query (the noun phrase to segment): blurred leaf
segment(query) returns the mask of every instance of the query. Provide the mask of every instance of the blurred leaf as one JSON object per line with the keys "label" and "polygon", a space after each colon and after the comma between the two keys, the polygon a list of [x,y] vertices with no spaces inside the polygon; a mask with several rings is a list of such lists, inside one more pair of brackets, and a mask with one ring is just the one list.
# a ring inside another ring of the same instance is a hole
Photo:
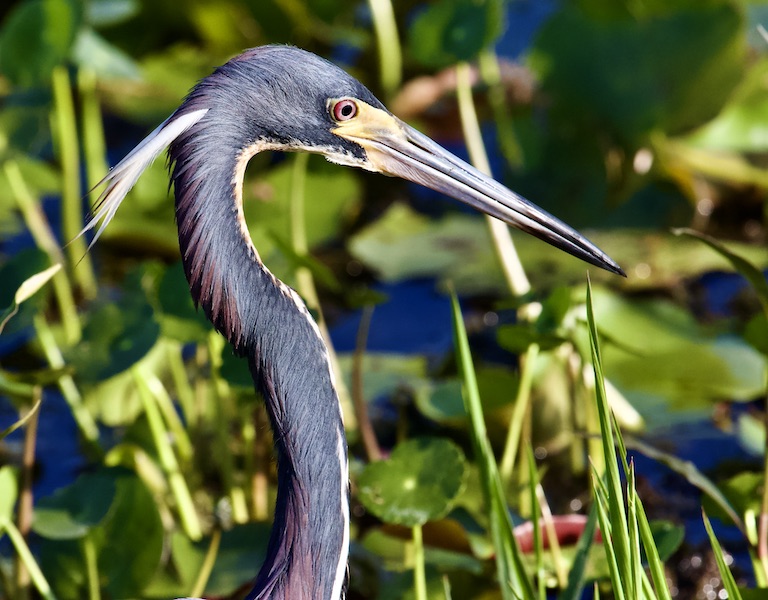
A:
{"label": "blurred leaf", "polygon": [[211,331],[211,327],[203,312],[195,308],[189,292],[189,287],[183,269],[182,263],[178,261],[167,268],[161,277],[158,286],[158,299],[161,310],[159,317],[161,328],[164,335],[182,342],[205,342]]}
{"label": "blurred leaf", "polygon": [[[113,303],[104,303],[91,310],[84,328],[82,341],[68,352],[69,363],[77,370],[79,378],[85,381],[94,382],[102,381],[126,370],[146,355],[158,340],[160,329],[155,317],[153,308],[145,296],[138,282],[129,280],[119,299]],[[135,274],[131,277],[136,280],[139,276]]]}
{"label": "blurred leaf", "polygon": [[483,220],[474,216],[452,214],[436,221],[419,214],[403,204],[396,203],[392,205],[380,219],[351,237],[348,246],[351,254],[377,273],[382,280],[389,281],[423,277],[450,277],[460,292],[476,292],[502,289],[505,284],[492,248],[487,228]]}
{"label": "blurred leaf", "polygon": [[267,544],[269,539],[270,525],[265,523],[247,523],[223,532],[216,562],[205,590],[207,596],[222,596],[229,593],[253,579],[255,571],[254,567],[263,563],[267,550]]}
{"label": "blurred leaf", "polygon": [[74,45],[72,57],[74,61],[79,67],[91,69],[100,79],[106,78],[127,79],[138,79],[141,74],[137,64],[124,52],[108,42],[95,31],[89,28],[83,28],[79,32]]}
{"label": "blurred leaf", "polygon": [[462,450],[449,440],[436,438],[418,438],[398,444],[388,459],[367,465],[358,479],[359,496],[366,508],[386,522],[411,526],[422,525],[428,521],[440,518],[447,514],[464,484],[466,464]]}
{"label": "blurred leaf", "polygon": [[5,309],[0,309],[0,333],[2,332],[8,320],[18,312],[19,305],[26,301],[44,286],[61,268],[61,264],[58,263],[45,270],[35,274],[25,280],[17,289],[11,306]]}
{"label": "blurred leaf", "polygon": [[745,328],[744,335],[744,339],[764,355],[768,357],[768,317],[762,312],[757,314],[749,320]]}
{"label": "blurred leaf", "polygon": [[[38,398],[34,405],[28,410],[24,416],[8,427],[0,431],[0,441],[1,441],[13,432],[22,427],[37,413],[42,403],[42,398]],[[0,489],[2,489],[2,485],[0,482]],[[2,515],[2,511],[0,511],[0,516]],[[1,386],[0,390],[2,390]]]}
{"label": "blurred leaf", "polygon": [[[18,155],[14,153],[14,161],[18,167],[22,177],[32,194],[36,197],[60,192],[61,178],[59,173],[48,164],[42,161],[26,155]],[[0,169],[0,236],[4,237],[17,233],[21,226],[17,217],[17,205],[5,169]],[[5,128],[4,118],[9,117],[14,120],[14,124],[8,127],[18,126],[23,119],[17,111],[6,108],[0,115],[0,149],[4,146],[3,139],[4,135],[12,133]],[[6,141],[11,144],[11,139]]]}
{"label": "blurred leaf", "polygon": [[[14,303],[14,297],[18,289],[26,280],[43,271],[50,266],[49,260],[46,254],[36,248],[20,251],[0,268],[0,307],[12,307]],[[44,295],[38,295],[21,305],[13,319],[9,321],[4,332],[9,334],[23,329],[31,324],[32,316],[43,307],[45,300]],[[2,314],[0,314],[0,321],[4,320]]]}
{"label": "blurred leaf", "polygon": [[763,152],[768,149],[768,57],[759,57],[756,63],[752,64],[728,103],[715,119],[711,120],[686,138],[687,142],[698,147],[721,151],[738,152]]}
{"label": "blurred leaf", "polygon": [[[600,315],[600,328],[610,340],[616,340],[618,344],[604,344],[603,359],[606,370],[612,374],[611,381],[625,394],[631,391],[658,394],[666,399],[670,408],[687,410],[704,406],[724,397],[739,400],[751,399],[763,390],[766,373],[766,360],[743,341],[735,337],[716,337],[697,324],[691,314],[667,301],[659,300],[632,302],[604,290],[595,289],[594,296],[595,312]],[[637,406],[645,418],[643,406]]]}
{"label": "blurred leaf", "polygon": [[[359,180],[352,171],[328,164],[321,159],[315,158],[309,162],[305,183],[305,227],[308,247],[314,247],[337,237],[348,219],[360,201],[361,191]],[[275,243],[264,239],[268,236],[283,240],[291,240],[290,207],[290,196],[293,174],[292,161],[285,161],[268,171],[260,171],[253,177],[247,177],[244,187],[245,204],[244,211],[255,244],[258,249],[271,246]]]}
{"label": "blurred leaf", "polygon": [[13,513],[18,493],[18,485],[14,469],[8,465],[0,467],[0,522],[4,520],[13,522]]}
{"label": "blurred leaf", "polygon": [[699,125],[715,116],[727,100],[743,73],[745,42],[742,11],[731,2],[714,2],[704,5],[684,6],[640,20],[628,15],[624,18],[602,19],[591,16],[573,5],[567,5],[543,26],[532,54],[532,61],[542,79],[542,87],[552,98],[562,117],[577,121],[579,126],[606,129],[625,141],[637,141],[655,129],[674,133]]}
{"label": "blurred leaf", "polygon": [[500,0],[446,0],[430,4],[415,19],[408,32],[409,48],[414,58],[430,68],[443,68],[458,62],[472,60],[483,49],[491,45],[504,29],[504,3]]}
{"label": "blurred leaf", "polygon": [[758,417],[749,413],[743,413],[738,415],[736,422],[736,435],[741,447],[753,456],[763,456],[765,452],[765,440],[766,436],[765,425],[762,416]]}
{"label": "blurred leaf", "polygon": [[248,365],[248,361],[243,357],[236,356],[229,344],[222,346],[221,355],[221,365],[219,374],[228,384],[249,390],[253,390],[254,384]]}
{"label": "blurred leaf", "polygon": [[736,270],[747,279],[755,291],[762,305],[764,313],[768,319],[768,282],[765,275],[756,267],[746,259],[738,254],[730,250],[717,240],[711,237],[691,229],[675,229],[674,234],[691,237],[700,240],[726,259],[732,266]]}
{"label": "blurred leaf", "polygon": [[131,18],[139,12],[141,8],[140,3],[136,0],[90,0],[86,5],[85,19],[87,23],[96,28],[110,26],[118,24]]}
{"label": "blurred leaf", "polygon": [[523,353],[530,345],[535,343],[539,345],[541,349],[545,351],[554,349],[568,341],[567,338],[551,334],[540,332],[534,323],[524,322],[500,326],[497,330],[497,340],[500,346],[505,349],[517,354]]}
{"label": "blurred leaf", "polygon": [[[414,389],[427,384],[427,361],[424,356],[412,355],[402,355],[368,352],[363,357],[362,367],[363,371],[363,397],[371,401],[393,394],[398,388],[405,387]],[[347,384],[350,385],[350,380],[353,358],[351,354],[339,355],[339,362]]]}
{"label": "blurred leaf", "polygon": [[116,482],[112,473],[106,469],[95,473],[81,475],[74,483],[58,490],[52,495],[39,500],[35,509],[33,527],[35,532],[44,537],[57,540],[79,539],[85,536],[106,517],[117,492]]}
{"label": "blurred leaf", "polygon": [[81,17],[81,3],[73,0],[27,0],[16,5],[6,19],[0,35],[0,71],[16,84],[25,87],[47,84],[54,67],[65,62],[80,25]]}
{"label": "blurred leaf", "polygon": [[665,520],[650,521],[650,525],[656,547],[661,561],[667,561],[679,548],[684,540],[685,534],[685,530],[684,526]]}

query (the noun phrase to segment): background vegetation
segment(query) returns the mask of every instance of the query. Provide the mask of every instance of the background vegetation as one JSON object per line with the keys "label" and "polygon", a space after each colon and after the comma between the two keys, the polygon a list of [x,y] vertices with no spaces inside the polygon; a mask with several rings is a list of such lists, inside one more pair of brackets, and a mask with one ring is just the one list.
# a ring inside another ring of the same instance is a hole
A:
{"label": "background vegetation", "polygon": [[221,0],[182,3],[165,0],[22,0],[0,6],[0,430],[0,566],[0,598],[99,598],[242,597],[263,558],[275,489],[270,434],[246,369],[192,305],[179,262],[172,203],[162,160],[146,173],[91,253],[77,236],[89,205],[86,192],[149,131],[170,114],[195,82],[245,47],[286,42],[320,53],[356,75],[399,115],[588,235],[627,270],[626,280],[593,269],[589,325],[584,264],[521,234],[514,237],[527,276],[504,276],[515,259],[498,247],[483,218],[422,189],[303,156],[259,155],[252,162],[246,181],[246,215],[254,242],[272,271],[299,291],[328,329],[344,379],[342,395],[351,450],[353,531],[349,599],[579,597],[584,591],[620,598],[757,598],[768,584],[768,501],[765,423],[768,287],[765,280],[768,125],[768,45],[758,27],[768,19],[768,5],[758,0],[439,0],[435,1]]}

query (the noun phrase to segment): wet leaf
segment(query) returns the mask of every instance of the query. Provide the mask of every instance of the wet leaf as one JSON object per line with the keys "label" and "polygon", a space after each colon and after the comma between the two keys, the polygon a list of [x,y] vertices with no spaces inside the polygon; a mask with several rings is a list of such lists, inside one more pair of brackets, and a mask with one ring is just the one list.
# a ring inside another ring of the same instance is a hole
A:
{"label": "wet leaf", "polygon": [[422,525],[428,521],[437,519],[447,514],[464,484],[466,465],[463,453],[454,443],[446,439],[419,438],[407,441],[398,445],[387,460],[369,464],[358,479],[360,498],[367,509],[386,522],[409,526]]}

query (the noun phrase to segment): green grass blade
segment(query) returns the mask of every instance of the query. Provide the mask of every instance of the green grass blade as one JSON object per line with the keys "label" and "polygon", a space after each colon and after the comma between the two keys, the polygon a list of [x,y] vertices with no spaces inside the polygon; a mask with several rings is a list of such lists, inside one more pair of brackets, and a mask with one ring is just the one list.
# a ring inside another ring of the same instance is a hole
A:
{"label": "green grass blade", "polygon": [[627,598],[624,593],[624,581],[619,567],[613,539],[610,533],[612,529],[609,514],[608,499],[601,493],[600,476],[593,469],[593,491],[595,498],[595,506],[600,527],[602,532],[604,549],[616,600],[624,600]]}
{"label": "green grass blade", "polygon": [[728,593],[729,600],[741,600],[742,597],[731,572],[726,562],[722,548],[714,533],[709,518],[702,509],[702,516],[704,523],[713,551],[718,567],[724,587]]}
{"label": "green grass blade", "polygon": [[606,470],[607,504],[608,514],[611,525],[611,544],[615,552],[615,557],[621,577],[619,581],[625,586],[625,590],[630,598],[636,597],[631,563],[629,534],[622,486],[617,458],[613,428],[613,420],[607,403],[597,330],[593,313],[591,283],[587,281],[587,314],[592,360],[594,372],[596,398]]}
{"label": "green grass blade", "polygon": [[637,521],[641,538],[645,551],[649,569],[657,596],[662,600],[672,600],[667,584],[664,569],[664,564],[660,559],[648,520],[641,501],[636,495],[635,498]]}
{"label": "green grass blade", "polygon": [[567,586],[558,596],[558,600],[579,600],[582,596],[585,579],[586,567],[590,550],[593,544],[597,520],[597,510],[594,504],[590,510],[586,524],[576,546],[576,551],[568,577],[568,582]]}
{"label": "green grass blade", "polygon": [[462,314],[457,297],[452,289],[451,295],[454,336],[458,364],[463,383],[463,391],[465,407],[470,419],[470,432],[480,472],[484,498],[490,514],[491,534],[496,552],[496,564],[503,600],[512,600],[534,598],[533,586],[525,571],[519,549],[515,539],[496,461],[487,435],[480,397]]}
{"label": "green grass blade", "polygon": [[538,597],[541,600],[546,600],[546,580],[543,559],[543,544],[541,528],[541,508],[538,500],[537,489],[539,481],[533,452],[529,443],[526,447],[526,452],[527,464],[529,472],[529,490],[531,501],[531,516],[533,529],[536,575],[536,582]]}

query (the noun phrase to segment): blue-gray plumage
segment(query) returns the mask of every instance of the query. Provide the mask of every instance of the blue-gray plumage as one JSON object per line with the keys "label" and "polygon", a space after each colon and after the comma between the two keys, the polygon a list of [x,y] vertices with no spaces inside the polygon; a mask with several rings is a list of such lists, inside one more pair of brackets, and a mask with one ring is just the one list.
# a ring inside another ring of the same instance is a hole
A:
{"label": "blue-gray plumage", "polygon": [[242,182],[246,164],[253,155],[264,150],[319,152],[333,162],[406,178],[455,197],[602,268],[623,275],[620,267],[590,242],[563,223],[455,157],[389,113],[361,83],[327,61],[293,47],[267,46],[246,51],[200,82],[171,117],[163,123],[106,176],[107,185],[94,216],[84,231],[97,226],[96,240],[144,169],[168,146],[176,203],[176,216],[183,264],[194,300],[239,354],[247,358],[256,387],[264,397],[273,429],[278,465],[278,496],[268,553],[248,599],[337,600],[343,595],[349,537],[347,451],[340,408],[327,352],[314,322],[296,293],[274,277],[261,261],[247,231],[242,211]]}

